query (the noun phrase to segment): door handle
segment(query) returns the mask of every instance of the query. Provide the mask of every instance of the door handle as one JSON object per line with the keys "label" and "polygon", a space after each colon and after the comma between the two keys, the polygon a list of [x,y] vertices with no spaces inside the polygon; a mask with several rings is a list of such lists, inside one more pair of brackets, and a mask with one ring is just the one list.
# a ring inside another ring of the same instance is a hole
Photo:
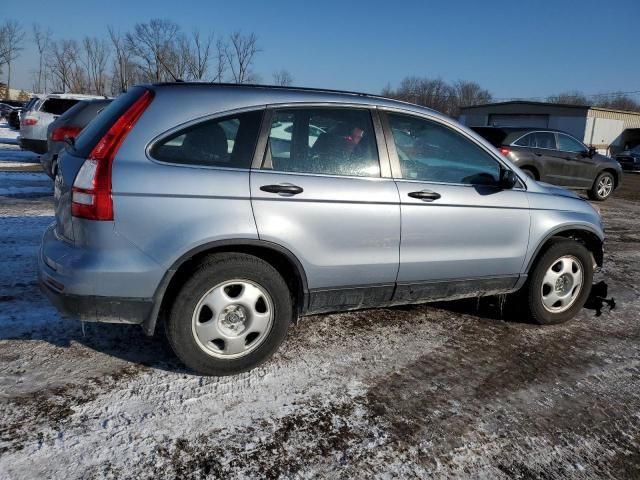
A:
{"label": "door handle", "polygon": [[536,156],[542,156],[542,153],[536,152],[534,152]]}
{"label": "door handle", "polygon": [[271,193],[276,193],[286,195],[296,195],[303,192],[303,188],[292,184],[273,184],[271,185],[264,185],[260,187],[260,190]]}
{"label": "door handle", "polygon": [[424,190],[420,191],[413,192],[407,193],[410,197],[427,201],[432,201],[441,198],[441,195],[435,192],[428,190]]}

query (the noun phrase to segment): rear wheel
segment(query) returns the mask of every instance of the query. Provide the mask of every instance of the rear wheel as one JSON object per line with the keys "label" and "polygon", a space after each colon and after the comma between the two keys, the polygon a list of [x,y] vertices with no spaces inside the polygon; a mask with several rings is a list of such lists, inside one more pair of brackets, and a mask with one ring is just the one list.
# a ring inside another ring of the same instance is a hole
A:
{"label": "rear wheel", "polygon": [[612,193],[614,189],[615,185],[615,180],[613,176],[610,172],[601,172],[597,177],[592,187],[588,193],[589,197],[593,200],[599,201],[603,201],[607,199]]}
{"label": "rear wheel", "polygon": [[573,240],[565,239],[559,239],[551,245],[539,259],[530,276],[527,294],[529,310],[533,320],[541,324],[555,324],[564,322],[574,317],[584,305],[590,292],[593,276],[593,266],[590,253],[583,245]]}
{"label": "rear wheel", "polygon": [[173,305],[166,326],[167,337],[173,350],[186,366],[201,374],[210,375],[229,375],[252,369],[266,360],[276,351],[286,336],[293,313],[291,294],[284,280],[274,267],[254,256],[236,253],[221,253],[209,256],[198,267],[180,291]]}

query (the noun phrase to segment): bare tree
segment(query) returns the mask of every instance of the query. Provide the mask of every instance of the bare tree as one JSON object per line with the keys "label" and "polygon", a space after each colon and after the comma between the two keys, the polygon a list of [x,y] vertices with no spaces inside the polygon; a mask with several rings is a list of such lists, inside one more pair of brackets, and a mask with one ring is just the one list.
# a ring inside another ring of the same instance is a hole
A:
{"label": "bare tree", "polygon": [[401,82],[398,88],[394,90],[389,84],[382,90],[382,95],[388,97],[423,105],[451,116],[457,116],[461,107],[486,103],[492,100],[492,94],[475,82],[465,81],[460,80],[451,85],[440,79],[435,79],[416,77],[406,77]]}
{"label": "bare tree", "polygon": [[39,63],[36,78],[34,84],[34,90],[37,92],[47,92],[47,72],[44,68],[45,64],[45,55],[49,47],[51,41],[52,33],[51,28],[43,29],[39,24],[35,23],[32,25],[33,39],[38,52]]}
{"label": "bare tree", "polygon": [[190,78],[194,80],[203,80],[207,75],[209,68],[209,63],[211,55],[211,47],[213,43],[214,36],[211,31],[207,36],[202,36],[198,30],[194,30],[190,38],[182,37],[181,48],[183,55],[187,61],[187,67]]}
{"label": "bare tree", "polygon": [[573,105],[588,105],[589,103],[588,99],[582,92],[576,91],[571,91],[569,92],[565,92],[547,97],[547,102],[551,103]]}
{"label": "bare tree", "polygon": [[10,96],[11,70],[11,66],[13,61],[19,58],[20,53],[23,49],[23,43],[25,34],[20,23],[14,20],[6,20],[2,26],[0,26],[0,35],[2,44],[0,46],[0,56],[1,54],[0,64],[5,63],[7,66],[7,97]]}
{"label": "bare tree", "polygon": [[287,70],[283,69],[273,73],[273,80],[275,85],[284,86],[290,86],[293,82],[293,77]]}
{"label": "bare tree", "polygon": [[113,27],[109,26],[108,31],[109,38],[113,49],[113,71],[111,85],[111,93],[115,94],[126,91],[135,81],[135,73],[136,67],[131,60],[132,54],[126,43],[126,38],[116,31]]}
{"label": "bare tree", "polygon": [[640,104],[629,96],[621,93],[620,94],[606,95],[594,95],[594,97],[601,97],[594,102],[596,106],[620,110],[633,111],[640,112]]}
{"label": "bare tree", "polygon": [[83,71],[78,64],[78,45],[76,41],[63,39],[58,41],[52,41],[50,49],[51,53],[48,66],[54,77],[54,89],[63,92],[72,92],[79,93],[83,91],[84,87]]}
{"label": "bare tree", "polygon": [[158,82],[170,79],[177,80],[171,65],[175,51],[175,41],[178,36],[180,29],[178,25],[170,20],[153,19],[146,23],[135,24],[134,31],[126,34],[126,45],[133,55],[140,60],[139,66],[144,80]]}
{"label": "bare tree", "polygon": [[87,73],[87,77],[90,92],[99,95],[106,95],[106,83],[107,79],[106,70],[108,59],[110,54],[109,49],[109,44],[103,39],[99,39],[95,37],[85,37],[82,44],[84,50],[82,60]]}
{"label": "bare tree", "polygon": [[223,39],[219,39],[216,43],[216,56],[215,73],[212,80],[219,83],[223,81],[226,72],[228,67],[226,54],[227,46]]}
{"label": "bare tree", "polygon": [[230,35],[228,44],[225,50],[225,55],[233,77],[233,82],[241,84],[256,81],[257,77],[252,71],[253,63],[256,55],[260,50],[257,45],[257,38],[255,34],[244,35],[239,32],[236,32]]}

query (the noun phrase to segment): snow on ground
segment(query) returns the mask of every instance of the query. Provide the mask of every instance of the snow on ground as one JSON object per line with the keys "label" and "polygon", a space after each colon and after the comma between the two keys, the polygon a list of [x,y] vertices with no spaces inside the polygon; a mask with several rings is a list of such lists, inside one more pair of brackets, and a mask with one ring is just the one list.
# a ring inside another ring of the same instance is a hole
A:
{"label": "snow on ground", "polygon": [[388,309],[309,317],[292,326],[287,341],[273,359],[253,371],[233,377],[210,378],[193,375],[182,367],[160,338],[146,338],[137,326],[88,324],[63,319],[37,289],[36,257],[42,232],[53,219],[51,181],[43,173],[0,173],[0,466],[0,479],[63,478],[67,479],[116,478],[368,478],[372,477],[507,478],[637,478],[640,474],[640,255],[638,251],[640,203],[615,197],[602,206],[609,238],[605,268],[598,278],[606,278],[618,307],[611,312],[605,306],[600,317],[586,308],[574,322],[544,328],[526,324],[517,316],[504,321],[493,299]]}
{"label": "snow on ground", "polygon": [[29,151],[21,150],[18,144],[17,139],[19,132],[15,130],[10,129],[6,120],[0,118],[0,168],[5,167],[21,167],[39,163],[39,158],[37,154]]}

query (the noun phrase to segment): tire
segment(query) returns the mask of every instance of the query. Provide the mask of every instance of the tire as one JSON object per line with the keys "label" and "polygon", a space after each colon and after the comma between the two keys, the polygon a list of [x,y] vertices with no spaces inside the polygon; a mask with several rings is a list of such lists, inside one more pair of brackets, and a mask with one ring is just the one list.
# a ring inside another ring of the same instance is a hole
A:
{"label": "tire", "polygon": [[588,193],[589,198],[596,201],[603,201],[607,199],[612,194],[615,187],[615,180],[613,175],[609,172],[605,172],[600,173],[596,178],[592,187]]}
{"label": "tire", "polygon": [[180,360],[189,368],[201,374],[221,376],[235,374],[252,369],[264,362],[275,352],[284,340],[293,317],[293,305],[292,296],[284,279],[273,266],[254,256],[240,253],[220,253],[208,256],[199,264],[180,290],[171,308],[166,324],[166,335],[171,347]]}
{"label": "tire", "polygon": [[530,178],[534,180],[537,180],[536,176],[534,171],[528,168],[524,167],[525,168],[521,168],[522,172],[524,173]]}
{"label": "tire", "polygon": [[[530,276],[527,286],[527,300],[530,316],[534,322],[545,325],[563,323],[574,317],[583,307],[590,293],[593,277],[593,266],[591,254],[583,245],[573,240],[565,239],[557,239],[539,258]],[[578,271],[581,275],[581,280],[578,289],[574,291],[578,282]]]}

